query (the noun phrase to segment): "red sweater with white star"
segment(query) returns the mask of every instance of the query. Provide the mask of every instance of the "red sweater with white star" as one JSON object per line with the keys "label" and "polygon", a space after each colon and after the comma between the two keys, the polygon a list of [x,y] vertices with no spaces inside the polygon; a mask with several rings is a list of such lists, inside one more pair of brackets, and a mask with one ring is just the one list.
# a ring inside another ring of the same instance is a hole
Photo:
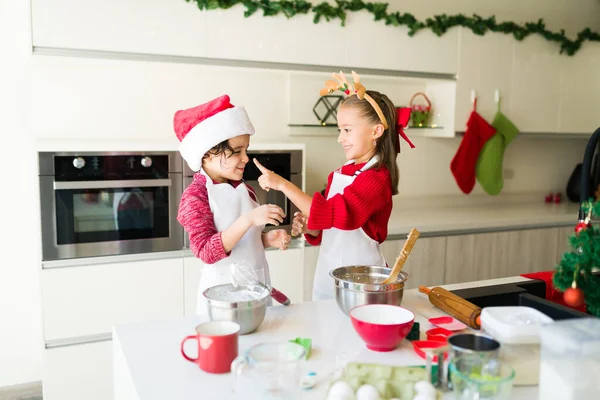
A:
{"label": "red sweater with white star", "polygon": [[[327,200],[333,177],[333,171],[329,176],[324,196],[319,193],[315,193],[312,202],[307,226],[309,230],[320,230],[334,228],[342,230],[351,230],[362,228],[369,237],[380,243],[384,242],[387,237],[388,229],[388,223],[392,209],[392,188],[390,172],[384,167],[372,168],[362,172],[354,179],[353,183],[345,188],[343,194],[337,194]],[[338,171],[345,175],[352,175],[366,164],[362,163],[342,166]],[[305,237],[307,242],[313,245],[321,244],[322,232],[316,237],[306,233]]]}
{"label": "red sweater with white star", "polygon": [[[207,264],[213,264],[229,256],[224,250],[222,241],[221,232],[218,232],[215,226],[213,213],[210,208],[209,200],[206,185],[206,176],[200,173],[196,173],[192,182],[183,192],[179,207],[177,219],[189,236],[190,242],[190,249],[196,257],[200,259]],[[249,195],[255,202],[258,202],[256,194],[250,186],[246,185],[248,189]],[[235,188],[242,182],[236,181],[229,181],[229,183],[213,183],[218,184],[230,184]]]}

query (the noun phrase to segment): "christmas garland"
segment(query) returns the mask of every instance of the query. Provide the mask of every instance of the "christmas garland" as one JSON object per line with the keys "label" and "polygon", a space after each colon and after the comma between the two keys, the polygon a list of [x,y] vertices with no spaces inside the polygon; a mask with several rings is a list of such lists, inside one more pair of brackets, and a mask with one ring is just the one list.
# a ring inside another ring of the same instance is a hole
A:
{"label": "christmas garland", "polygon": [[318,23],[324,18],[327,22],[338,18],[345,27],[347,12],[367,11],[373,15],[375,21],[383,21],[387,25],[409,27],[409,37],[424,29],[429,29],[438,36],[445,34],[449,29],[459,26],[469,29],[476,35],[483,35],[489,32],[512,34],[516,40],[521,41],[530,35],[537,34],[549,41],[558,43],[560,47],[560,54],[565,53],[572,57],[580,48],[584,41],[595,41],[600,42],[600,34],[587,28],[578,33],[576,38],[572,40],[566,36],[565,31],[554,32],[547,29],[542,18],[535,22],[529,22],[522,25],[514,22],[496,22],[495,17],[483,18],[477,15],[470,17],[461,14],[449,16],[445,14],[432,16],[424,21],[419,21],[411,13],[388,12],[388,3],[370,3],[359,0],[335,0],[335,5],[324,2],[314,5],[306,0],[281,0],[277,1],[263,0],[184,0],[196,3],[200,10],[228,9],[241,3],[245,8],[245,18],[255,14],[258,10],[262,10],[264,16],[274,16],[282,14],[289,18],[303,14],[314,13],[313,23]]}

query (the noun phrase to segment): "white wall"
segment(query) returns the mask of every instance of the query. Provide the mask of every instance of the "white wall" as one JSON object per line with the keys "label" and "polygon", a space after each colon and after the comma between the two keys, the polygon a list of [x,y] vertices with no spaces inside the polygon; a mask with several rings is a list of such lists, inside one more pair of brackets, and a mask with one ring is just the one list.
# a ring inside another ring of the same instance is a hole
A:
{"label": "white wall", "polygon": [[41,375],[41,365],[42,347],[39,286],[38,281],[39,259],[39,241],[38,204],[35,178],[37,168],[30,138],[27,131],[27,116],[30,98],[29,61],[30,57],[29,12],[28,1],[0,0],[0,73],[0,169],[2,173],[2,191],[0,197],[1,223],[0,238],[0,314],[2,321],[0,325],[0,386],[39,380]]}
{"label": "white wall", "polygon": [[[307,181],[309,190],[320,190],[328,173],[342,162],[343,156],[333,137],[304,138],[288,136],[286,76],[284,72],[249,70],[239,71],[194,65],[47,57],[37,56],[31,61],[27,1],[0,0],[0,48],[4,49],[0,63],[0,144],[3,149],[0,164],[6,186],[0,199],[0,208],[4,211],[1,231],[2,255],[0,271],[0,314],[3,318],[0,333],[0,386],[41,379],[41,335],[38,279],[39,259],[39,226],[35,154],[32,149],[32,140],[36,138],[127,138],[146,140],[172,137],[171,117],[176,109],[191,106],[227,91],[236,103],[245,104],[258,130],[256,139],[264,142],[302,141],[307,143]],[[552,30],[565,27],[571,34],[586,25],[600,31],[600,3],[595,0],[579,1],[575,8],[571,1],[513,0],[407,1],[393,1],[395,7],[422,17],[441,12],[477,12],[484,16],[495,13],[499,19],[530,20],[543,16]],[[506,153],[506,167],[516,170],[514,179],[506,182],[505,193],[563,189],[569,174],[583,154],[584,142],[579,140],[517,138]],[[461,139],[423,139],[414,139],[417,148],[411,151],[406,147],[399,159],[401,170],[401,196],[443,196],[460,194],[450,174],[449,164]],[[81,7],[77,12],[84,13],[105,3],[122,35],[119,39],[132,47],[137,30],[169,31],[181,21],[165,24],[164,3],[173,4],[173,11],[185,9],[186,23],[216,15],[212,13],[201,13],[183,0],[157,0],[127,3],[108,0],[104,2],[86,3],[72,0],[72,7]],[[40,5],[51,5],[53,0],[31,0]],[[257,15],[250,24],[266,21]],[[242,14],[239,7],[229,12]],[[477,187],[473,194],[482,194]],[[129,32],[122,30],[129,25]]]}

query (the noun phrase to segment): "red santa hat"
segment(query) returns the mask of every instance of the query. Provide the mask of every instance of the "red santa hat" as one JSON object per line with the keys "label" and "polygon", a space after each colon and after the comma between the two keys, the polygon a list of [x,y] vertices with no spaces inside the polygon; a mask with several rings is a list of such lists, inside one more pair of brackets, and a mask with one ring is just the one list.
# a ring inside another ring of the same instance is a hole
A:
{"label": "red santa hat", "polygon": [[193,171],[197,171],[201,169],[203,157],[210,149],[222,142],[234,137],[246,134],[253,135],[255,130],[244,108],[231,105],[229,95],[223,95],[208,102],[189,109],[177,111],[174,117],[174,127],[175,133],[180,142],[179,150],[182,156]]}

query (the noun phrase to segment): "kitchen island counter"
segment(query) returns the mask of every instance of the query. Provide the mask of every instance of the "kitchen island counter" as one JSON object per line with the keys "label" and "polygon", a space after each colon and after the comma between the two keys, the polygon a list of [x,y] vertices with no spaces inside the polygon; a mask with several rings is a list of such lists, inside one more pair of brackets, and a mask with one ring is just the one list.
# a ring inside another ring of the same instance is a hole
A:
{"label": "kitchen island counter", "polygon": [[[113,333],[114,351],[114,386],[116,400],[191,399],[234,399],[232,374],[214,375],[203,372],[195,365],[185,360],[179,352],[180,342],[186,336],[194,333],[194,327],[204,321],[205,317],[196,316],[175,320],[116,326]],[[239,345],[240,354],[253,345],[264,341],[284,341],[298,337],[312,338],[313,344],[312,354],[307,363],[308,369],[316,372],[320,382],[312,390],[303,392],[302,399],[324,399],[330,374],[341,363],[353,361],[394,365],[424,365],[424,361],[415,354],[409,341],[405,340],[394,352],[380,353],[368,350],[351,325],[350,319],[340,311],[334,300],[268,307],[266,318],[257,331],[251,334],[240,336]],[[415,312],[415,321],[420,323],[421,337],[432,326],[427,322],[428,318],[446,315],[441,311],[432,306],[424,295],[415,290],[407,290],[404,295],[403,306]],[[520,277],[515,277],[445,286],[449,289],[454,289],[514,282],[527,280]],[[518,387],[513,389],[513,399],[537,399],[537,387]],[[452,393],[446,393],[444,399],[454,398]]]}

